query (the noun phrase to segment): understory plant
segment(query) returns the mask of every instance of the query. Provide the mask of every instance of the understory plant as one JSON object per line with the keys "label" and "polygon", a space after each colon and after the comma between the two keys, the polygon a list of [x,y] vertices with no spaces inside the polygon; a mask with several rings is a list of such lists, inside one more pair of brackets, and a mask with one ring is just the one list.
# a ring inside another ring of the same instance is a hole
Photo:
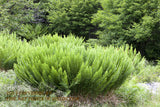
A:
{"label": "understory plant", "polygon": [[45,37],[54,39],[60,42],[54,42],[50,44],[46,43],[39,45],[34,45],[22,54],[17,58],[18,63],[14,65],[15,72],[18,78],[23,81],[32,86],[40,89],[39,86],[43,90],[60,90],[72,95],[81,95],[85,96],[90,95],[94,96],[102,94],[104,95],[113,90],[119,87],[126,79],[131,73],[135,71],[135,67],[132,59],[129,57],[128,52],[124,47],[117,48],[112,46],[104,48],[99,46],[95,46],[94,48],[90,47],[86,48],[84,44],[81,44],[81,38],[79,44],[77,45],[74,44],[79,40],[77,39],[72,39],[75,37],[67,37],[63,38],[53,35],[53,37],[46,36],[38,39],[39,42],[41,38],[43,41]]}

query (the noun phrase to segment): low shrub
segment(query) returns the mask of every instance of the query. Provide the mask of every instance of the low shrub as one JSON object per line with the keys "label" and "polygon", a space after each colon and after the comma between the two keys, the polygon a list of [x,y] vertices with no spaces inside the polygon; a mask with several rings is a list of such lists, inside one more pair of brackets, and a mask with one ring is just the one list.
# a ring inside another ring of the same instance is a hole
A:
{"label": "low shrub", "polygon": [[[18,62],[14,67],[17,77],[21,80],[32,86],[37,88],[42,87],[41,89],[46,90],[46,89],[51,90],[60,90],[71,94],[72,95],[91,95],[95,96],[101,94],[105,94],[119,87],[126,79],[135,69],[132,59],[129,56],[127,51],[124,51],[123,47],[118,49],[112,46],[105,48],[99,46],[95,46],[95,48],[88,47],[87,49],[83,44],[75,45],[78,39],[71,37],[62,38],[54,35],[53,37],[47,36],[41,38],[40,37],[38,41],[44,40],[46,38],[52,38],[49,40],[56,40],[60,42],[54,42],[50,44],[46,43],[46,44],[34,46],[29,49],[19,56],[17,60]],[[81,44],[81,38],[80,41]]]}

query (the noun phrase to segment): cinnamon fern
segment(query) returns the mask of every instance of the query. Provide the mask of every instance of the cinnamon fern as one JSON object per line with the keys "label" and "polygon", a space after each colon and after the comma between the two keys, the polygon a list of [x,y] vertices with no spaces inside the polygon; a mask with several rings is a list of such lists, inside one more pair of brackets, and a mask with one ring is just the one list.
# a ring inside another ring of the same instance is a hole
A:
{"label": "cinnamon fern", "polygon": [[[64,38],[53,35],[53,37],[49,36],[42,37],[30,44],[34,45],[26,51],[21,55],[17,58],[18,63],[14,67],[17,77],[21,80],[32,86],[37,88],[43,85],[44,89],[57,89],[62,91],[66,91],[73,95],[91,95],[95,96],[101,94],[105,94],[119,87],[126,79],[131,73],[135,71],[135,68],[133,60],[128,53],[124,47],[118,48],[112,46],[105,48],[99,46],[91,47],[86,48],[81,39],[76,38],[72,37],[66,37]],[[53,40],[52,42],[48,43],[46,38],[50,38],[49,40]],[[42,44],[40,44],[41,39],[44,40]]]}

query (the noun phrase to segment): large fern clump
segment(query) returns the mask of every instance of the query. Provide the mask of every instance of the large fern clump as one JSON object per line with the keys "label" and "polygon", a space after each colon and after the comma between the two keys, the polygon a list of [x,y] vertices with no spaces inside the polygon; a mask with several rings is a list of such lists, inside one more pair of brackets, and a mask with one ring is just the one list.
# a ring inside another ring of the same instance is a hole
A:
{"label": "large fern clump", "polygon": [[[105,94],[112,90],[118,88],[135,69],[132,58],[129,57],[128,52],[124,47],[116,48],[112,46],[105,48],[99,46],[95,46],[95,48],[90,47],[86,48],[81,39],[78,42],[78,38],[70,37],[66,37],[64,38],[53,35],[53,37],[47,36],[40,38],[32,43],[33,47],[32,47],[26,51],[17,59],[18,63],[14,67],[16,74],[19,79],[36,88],[43,87],[42,89],[49,89],[60,90],[65,92],[69,92],[72,95],[96,95]],[[46,41],[43,41],[43,44],[39,44],[40,39],[45,40],[46,37]],[[47,40],[56,40],[48,44]]]}
{"label": "large fern clump", "polygon": [[19,52],[24,48],[23,45],[25,42],[24,40],[24,43],[16,38],[16,34],[10,34],[6,32],[1,32],[0,35],[0,69],[5,70],[12,69],[15,62],[16,64],[17,60],[16,61]]}

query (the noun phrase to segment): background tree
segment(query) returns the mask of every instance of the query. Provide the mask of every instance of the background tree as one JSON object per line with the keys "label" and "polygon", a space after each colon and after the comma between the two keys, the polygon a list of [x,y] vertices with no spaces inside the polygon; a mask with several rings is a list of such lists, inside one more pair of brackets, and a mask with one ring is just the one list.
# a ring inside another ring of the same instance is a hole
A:
{"label": "background tree", "polygon": [[49,14],[47,18],[50,23],[50,28],[51,28],[53,32],[58,32],[58,33],[63,35],[63,34],[67,35],[70,33],[72,33],[78,36],[82,36],[86,38],[87,39],[90,37],[95,37],[94,32],[96,28],[96,25],[94,25],[91,23],[92,17],[93,14],[97,12],[97,10],[101,7],[99,2],[97,1],[99,0],[51,0],[48,2],[49,8],[48,12]]}
{"label": "background tree", "polygon": [[93,20],[93,23],[99,24],[99,27],[103,30],[99,30],[97,33],[99,34],[100,41],[102,45],[108,45],[112,44],[117,45],[121,45],[124,43],[133,44],[133,46],[149,59],[155,59],[160,58],[160,8],[160,4],[159,0],[102,0],[101,3],[103,10],[99,10],[97,14],[95,16]]}

